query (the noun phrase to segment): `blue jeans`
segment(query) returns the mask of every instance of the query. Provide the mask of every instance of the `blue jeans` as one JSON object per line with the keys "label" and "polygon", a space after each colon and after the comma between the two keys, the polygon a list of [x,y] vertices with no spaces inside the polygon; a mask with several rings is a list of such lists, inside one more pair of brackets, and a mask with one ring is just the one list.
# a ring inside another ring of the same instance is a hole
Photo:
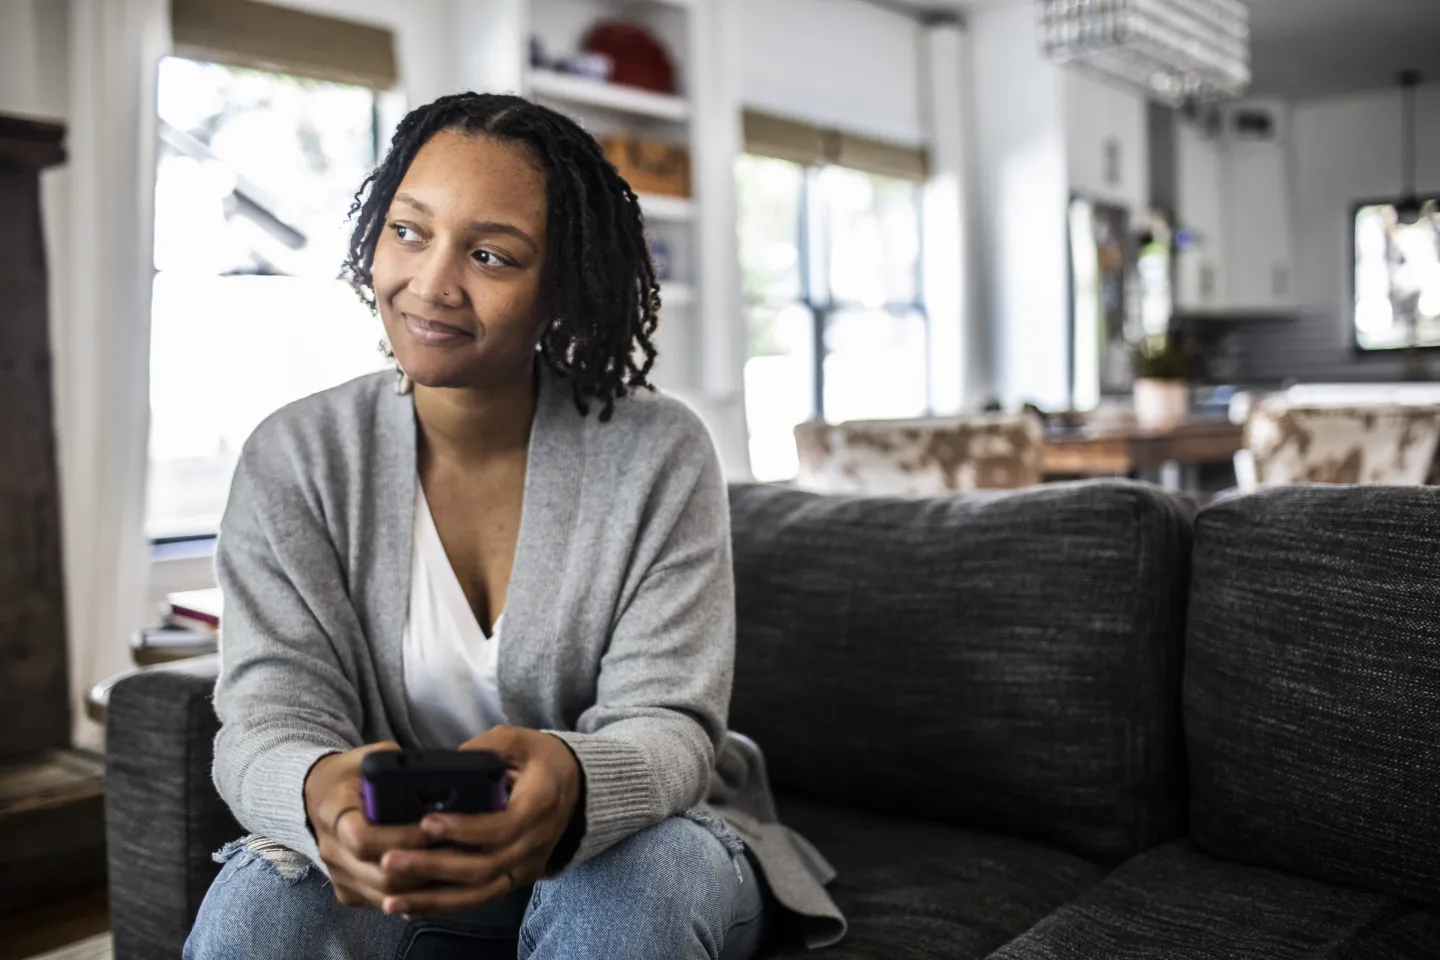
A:
{"label": "blue jeans", "polygon": [[309,960],[395,960],[427,954],[440,932],[475,943],[475,951],[444,955],[488,957],[518,940],[518,960],[579,960],[583,958],[624,958],[638,960],[748,960],[757,953],[765,926],[765,895],[748,858],[722,824],[676,817],[639,833],[564,874],[476,911],[452,918],[413,921],[339,903],[325,875],[307,864],[281,864],[242,844],[230,844],[216,857],[225,864],[205,897],[184,950],[184,960],[264,960],[305,957]]}

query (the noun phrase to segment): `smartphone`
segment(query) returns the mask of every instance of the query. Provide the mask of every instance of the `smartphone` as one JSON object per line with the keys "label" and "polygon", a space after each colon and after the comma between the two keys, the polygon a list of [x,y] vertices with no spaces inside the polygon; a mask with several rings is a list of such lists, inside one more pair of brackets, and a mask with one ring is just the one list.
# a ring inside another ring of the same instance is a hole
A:
{"label": "smartphone", "polygon": [[370,753],[363,758],[361,771],[364,812],[370,824],[415,824],[428,812],[473,813],[495,812],[504,809],[508,798],[507,767],[500,755],[490,751],[426,750],[385,750]]}

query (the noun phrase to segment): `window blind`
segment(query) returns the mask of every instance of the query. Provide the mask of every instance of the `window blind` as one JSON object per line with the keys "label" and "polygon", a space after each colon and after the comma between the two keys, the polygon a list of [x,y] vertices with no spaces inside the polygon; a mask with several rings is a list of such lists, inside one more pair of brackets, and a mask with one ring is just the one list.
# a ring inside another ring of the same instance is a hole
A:
{"label": "window blind", "polygon": [[172,35],[175,54],[191,59],[215,62],[387,90],[399,83],[393,35],[388,29],[252,0],[172,0]]}
{"label": "window blind", "polygon": [[745,110],[743,117],[745,151],[810,166],[835,165],[861,170],[873,174],[923,182],[928,178],[928,154],[923,148],[904,146],[757,111]]}

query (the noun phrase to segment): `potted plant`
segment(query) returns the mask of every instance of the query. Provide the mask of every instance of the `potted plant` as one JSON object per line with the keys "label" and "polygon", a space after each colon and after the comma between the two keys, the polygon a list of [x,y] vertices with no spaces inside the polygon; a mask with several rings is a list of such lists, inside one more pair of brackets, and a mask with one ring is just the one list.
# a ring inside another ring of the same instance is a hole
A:
{"label": "potted plant", "polygon": [[1134,410],[1138,426],[1149,430],[1167,430],[1184,423],[1188,419],[1190,402],[1190,359],[1174,336],[1166,336],[1144,344],[1132,353],[1132,364],[1136,377],[1133,394]]}

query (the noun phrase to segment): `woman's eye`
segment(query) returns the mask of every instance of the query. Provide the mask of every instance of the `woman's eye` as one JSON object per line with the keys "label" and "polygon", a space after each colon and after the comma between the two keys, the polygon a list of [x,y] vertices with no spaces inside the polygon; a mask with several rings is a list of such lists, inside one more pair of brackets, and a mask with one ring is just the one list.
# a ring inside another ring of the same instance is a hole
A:
{"label": "woman's eye", "polygon": [[417,241],[418,239],[414,230],[406,225],[397,223],[391,223],[390,228],[401,242],[406,243],[412,243]]}
{"label": "woman's eye", "polygon": [[484,266],[508,266],[509,262],[503,258],[496,254],[486,250],[478,250],[472,256],[477,262]]}

